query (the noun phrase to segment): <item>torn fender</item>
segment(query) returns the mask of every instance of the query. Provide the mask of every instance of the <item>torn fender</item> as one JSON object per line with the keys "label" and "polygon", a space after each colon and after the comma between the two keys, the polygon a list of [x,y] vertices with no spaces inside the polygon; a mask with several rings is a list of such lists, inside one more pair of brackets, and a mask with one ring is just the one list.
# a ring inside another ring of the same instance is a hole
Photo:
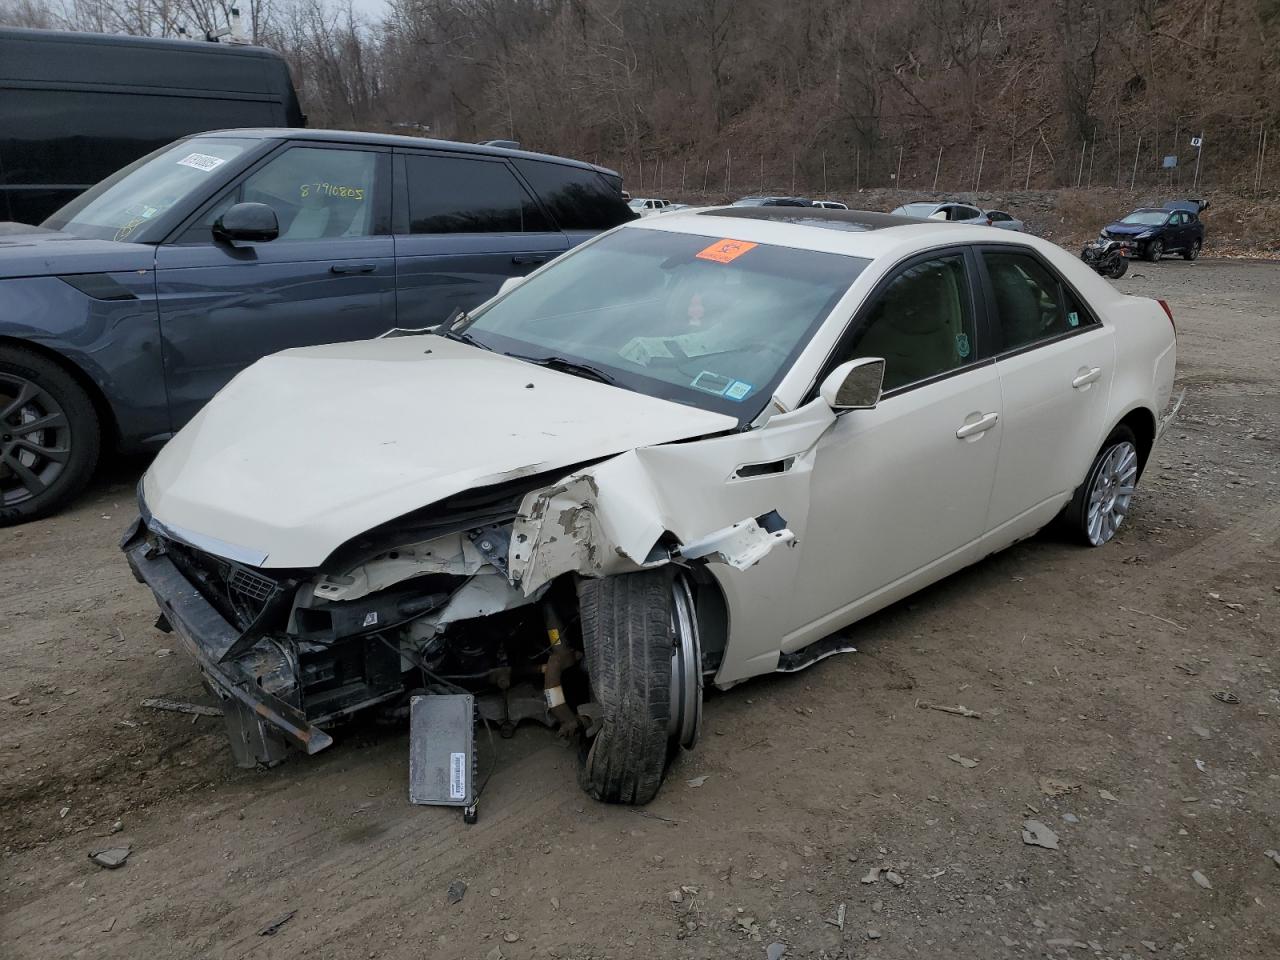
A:
{"label": "torn fender", "polygon": [[[742,571],[798,537],[807,517],[812,447],[835,419],[827,404],[817,401],[789,414],[777,416],[762,428],[690,442],[638,448],[588,468],[524,497],[514,524],[509,557],[511,579],[527,594],[568,571],[587,576],[608,576],[662,565],[674,559],[666,550],[656,549],[665,532],[677,537],[680,557],[722,562]],[[777,472],[745,480],[735,475],[741,464],[777,460],[786,466]]]}

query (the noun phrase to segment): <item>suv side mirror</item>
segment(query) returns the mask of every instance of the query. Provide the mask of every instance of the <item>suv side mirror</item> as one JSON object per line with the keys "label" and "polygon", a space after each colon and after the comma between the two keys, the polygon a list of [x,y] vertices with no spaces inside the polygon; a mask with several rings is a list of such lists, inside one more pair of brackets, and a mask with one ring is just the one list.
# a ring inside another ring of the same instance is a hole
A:
{"label": "suv side mirror", "polygon": [[253,202],[241,202],[233,205],[218,218],[212,226],[212,234],[215,240],[227,243],[233,247],[245,243],[269,242],[279,237],[279,226],[275,211],[269,205]]}
{"label": "suv side mirror", "polygon": [[819,391],[821,397],[833,410],[870,409],[877,405],[881,394],[885,369],[885,360],[880,358],[859,358],[838,365],[823,382]]}

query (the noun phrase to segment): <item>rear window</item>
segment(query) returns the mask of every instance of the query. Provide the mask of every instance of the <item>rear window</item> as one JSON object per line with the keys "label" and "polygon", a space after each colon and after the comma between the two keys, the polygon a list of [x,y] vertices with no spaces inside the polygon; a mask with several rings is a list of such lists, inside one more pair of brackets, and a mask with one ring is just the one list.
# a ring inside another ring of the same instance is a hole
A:
{"label": "rear window", "polygon": [[561,230],[601,231],[634,219],[635,215],[622,198],[620,191],[594,170],[550,162],[516,158],[515,165],[533,187]]}
{"label": "rear window", "polygon": [[504,162],[434,155],[406,155],[405,164],[410,216],[410,232],[416,234],[461,233],[507,233],[540,232],[552,229],[532,198]]}

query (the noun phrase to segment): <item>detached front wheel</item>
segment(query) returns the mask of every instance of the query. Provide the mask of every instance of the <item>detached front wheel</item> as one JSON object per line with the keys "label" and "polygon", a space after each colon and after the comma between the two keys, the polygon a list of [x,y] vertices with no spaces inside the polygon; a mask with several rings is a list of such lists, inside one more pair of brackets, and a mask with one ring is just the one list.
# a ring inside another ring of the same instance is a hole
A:
{"label": "detached front wheel", "polygon": [[701,655],[693,596],[685,577],[664,569],[582,581],[579,593],[585,660],[593,698],[598,710],[598,730],[583,750],[579,779],[581,787],[595,799],[608,803],[645,804],[657,794],[669,765],[680,750],[695,746],[701,725],[702,695]]}

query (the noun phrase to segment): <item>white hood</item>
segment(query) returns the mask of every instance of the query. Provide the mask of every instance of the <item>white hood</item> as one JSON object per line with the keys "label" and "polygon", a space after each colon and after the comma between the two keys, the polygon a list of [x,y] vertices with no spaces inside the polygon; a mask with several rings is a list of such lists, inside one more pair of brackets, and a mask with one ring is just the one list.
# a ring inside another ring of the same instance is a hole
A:
{"label": "white hood", "polygon": [[153,518],[176,533],[216,552],[266,567],[316,567],[341,543],[379,524],[462,491],[634,449],[732,429],[735,419],[551,370],[435,336],[400,337],[291,350],[262,359],[231,381],[162,451],[144,477],[143,496]]}

